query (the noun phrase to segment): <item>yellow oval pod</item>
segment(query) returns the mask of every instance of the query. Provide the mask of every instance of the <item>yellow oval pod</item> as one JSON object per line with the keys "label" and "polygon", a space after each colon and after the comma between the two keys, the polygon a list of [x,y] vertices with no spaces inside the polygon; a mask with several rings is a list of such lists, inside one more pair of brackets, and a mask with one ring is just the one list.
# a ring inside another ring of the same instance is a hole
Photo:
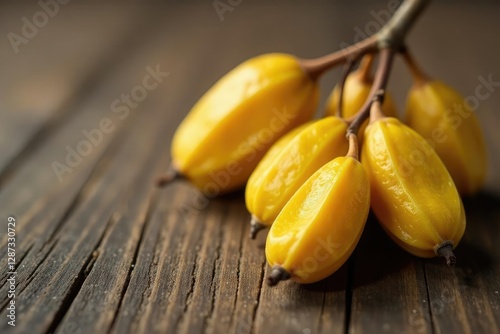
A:
{"label": "yellow oval pod", "polygon": [[487,157],[485,143],[480,125],[472,109],[461,95],[450,87],[439,81],[433,80],[421,80],[415,82],[408,95],[406,111],[407,124],[419,133],[431,143],[451,175],[461,195],[468,195],[477,192],[483,184],[486,176],[487,164]]}
{"label": "yellow oval pod", "polygon": [[[362,107],[369,95],[372,86],[373,80],[370,74],[371,65],[373,61],[373,55],[369,54],[364,56],[359,68],[348,75],[346,79],[343,92],[342,111],[342,117],[349,118],[355,115]],[[338,86],[336,86],[329,96],[325,106],[325,114],[332,116],[338,114],[339,100],[339,94],[340,90]],[[397,117],[396,107],[390,94],[386,94],[385,100],[382,108],[384,115],[392,117]],[[360,134],[364,133],[361,129]]]}
{"label": "yellow oval pod", "polygon": [[272,225],[268,235],[265,249],[267,261],[273,269],[271,274],[268,278],[268,284],[275,285],[278,281],[290,278],[300,283],[312,283],[327,277],[336,271],[348,258],[357,244],[364,228],[369,210],[370,194],[368,177],[360,162],[351,156],[338,157],[326,164],[313,174],[297,191],[285,206]]}
{"label": "yellow oval pod", "polygon": [[450,250],[457,246],[463,235],[466,223],[463,205],[457,190],[449,173],[432,147],[418,133],[394,118],[381,118],[368,125],[365,134],[361,160],[370,178],[371,188],[371,207],[383,227],[391,238],[403,248],[414,255],[422,257],[445,256],[449,265],[454,263],[454,257]]}
{"label": "yellow oval pod", "polygon": [[299,132],[294,132],[280,139],[266,154],[250,177],[246,187],[245,197],[247,207],[252,215],[251,228],[251,237],[254,238],[256,233],[261,229],[272,224],[284,206],[301,185],[316,171],[325,164],[335,158],[346,154],[348,149],[348,143],[345,136],[347,125],[345,121],[337,117],[328,117],[309,124],[305,127],[301,127]]}
{"label": "yellow oval pod", "polygon": [[295,57],[284,54],[266,54],[246,61],[234,69],[216,83],[195,105],[176,131],[172,144],[172,167],[207,195],[213,196],[236,189],[244,184],[259,161],[271,145],[285,133],[312,118],[318,101],[318,90],[316,84],[303,69]]}

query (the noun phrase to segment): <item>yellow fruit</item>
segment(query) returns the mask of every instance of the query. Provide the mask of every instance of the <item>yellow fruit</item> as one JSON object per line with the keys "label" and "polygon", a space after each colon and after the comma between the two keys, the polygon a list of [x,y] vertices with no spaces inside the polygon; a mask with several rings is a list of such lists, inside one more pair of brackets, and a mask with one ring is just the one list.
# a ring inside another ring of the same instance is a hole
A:
{"label": "yellow fruit", "polygon": [[315,172],[326,163],[339,156],[346,155],[348,148],[348,143],[345,136],[347,128],[347,122],[337,117],[328,117],[309,124],[305,127],[301,127],[299,132],[294,131],[284,137],[274,144],[258,165],[250,177],[247,184],[245,196],[247,208],[252,214],[251,238],[253,238],[259,230],[272,224],[284,206],[301,185]]}
{"label": "yellow fruit", "polygon": [[432,80],[416,81],[409,93],[406,110],[407,124],[414,129],[430,142],[447,168],[453,179],[455,184],[462,195],[468,195],[477,192],[485,181],[487,166],[487,154],[482,132],[476,116],[460,94],[440,81]]}
{"label": "yellow fruit", "polygon": [[454,264],[454,258],[450,250],[457,246],[463,235],[466,223],[463,205],[457,190],[449,173],[432,147],[418,133],[394,118],[380,118],[367,127],[364,140],[361,161],[369,176],[371,185],[371,206],[379,221],[391,238],[403,248],[414,255],[422,257],[446,256],[448,264]]}
{"label": "yellow fruit", "polygon": [[237,67],[217,82],[195,105],[176,131],[172,144],[172,167],[207,195],[212,196],[233,190],[244,185],[254,168],[271,145],[284,134],[299,125],[311,119],[317,106],[318,94],[317,85],[302,68],[295,57],[284,54],[267,54],[248,60]]}
{"label": "yellow fruit", "polygon": [[[343,92],[342,114],[341,116],[347,119],[355,115],[361,108],[367,99],[371,89],[373,80],[370,74],[372,59],[373,55],[365,55],[359,68],[359,69],[350,73],[346,79]],[[325,109],[326,115],[337,115],[339,100],[339,93],[340,89],[337,85],[328,98]],[[397,112],[393,101],[390,94],[386,94],[384,101],[382,110],[386,116],[397,117]]]}
{"label": "yellow fruit", "polygon": [[268,235],[265,249],[267,261],[273,269],[271,275],[268,279],[268,284],[273,285],[279,281],[290,278],[300,283],[312,283],[327,277],[336,271],[348,258],[357,244],[364,228],[368,213],[370,200],[369,180],[360,162],[351,156],[338,157],[326,164],[317,171],[302,185],[285,206],[272,225]]}

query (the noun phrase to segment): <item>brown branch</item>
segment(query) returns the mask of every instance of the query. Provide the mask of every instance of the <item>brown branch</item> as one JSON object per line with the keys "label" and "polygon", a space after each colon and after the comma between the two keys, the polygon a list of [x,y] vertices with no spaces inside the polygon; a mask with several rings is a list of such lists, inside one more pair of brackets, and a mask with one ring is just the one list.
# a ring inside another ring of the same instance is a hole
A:
{"label": "brown branch", "polygon": [[313,80],[317,79],[325,72],[338,64],[353,60],[365,54],[388,48],[395,50],[404,45],[404,40],[408,32],[418,17],[431,0],[406,0],[401,5],[388,22],[382,28],[378,33],[367,38],[346,48],[319,58],[306,60],[300,60],[300,64]]}
{"label": "brown branch", "polygon": [[339,64],[356,58],[370,52],[374,52],[377,50],[378,38],[377,34],[346,48],[325,56],[319,58],[307,60],[301,60],[300,64],[314,81],[326,71]]}
{"label": "brown branch", "polygon": [[388,80],[392,66],[394,57],[394,51],[390,48],[385,48],[380,51],[380,58],[375,75],[374,81],[369,96],[360,110],[348,128],[347,133],[347,137],[351,134],[357,134],[358,131],[361,125],[368,117],[370,113],[370,109],[371,105],[375,99],[383,99]]}
{"label": "brown branch", "polygon": [[405,63],[410,71],[414,81],[415,86],[416,85],[423,85],[432,79],[426,74],[424,72],[421,68],[416,62],[416,61],[412,55],[408,50],[406,46],[401,53],[405,62]]}
{"label": "brown branch", "polygon": [[338,93],[339,95],[337,109],[335,114],[338,118],[343,116],[343,99],[345,87],[345,85],[347,78],[351,72],[353,67],[355,63],[355,61],[349,61],[345,64],[342,75],[338,83],[339,90]]}

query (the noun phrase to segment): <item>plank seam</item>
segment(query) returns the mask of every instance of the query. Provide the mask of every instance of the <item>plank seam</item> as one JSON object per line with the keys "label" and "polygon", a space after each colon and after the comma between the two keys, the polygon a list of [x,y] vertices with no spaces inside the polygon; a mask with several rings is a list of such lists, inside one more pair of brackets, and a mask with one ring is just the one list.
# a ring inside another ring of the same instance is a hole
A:
{"label": "plank seam", "polygon": [[[241,283],[241,269],[242,263],[241,258],[243,254],[243,246],[246,228],[246,224],[242,224],[243,228],[241,229],[240,236],[239,252],[237,268],[237,280],[238,284],[237,285],[236,294],[233,306],[233,309],[236,309],[236,307],[238,299],[240,293]],[[230,324],[234,323],[235,317],[235,312],[232,312],[230,320]],[[238,324],[235,325],[238,326]],[[237,326],[236,329],[238,328]]]}
{"label": "plank seam", "polygon": [[[192,278],[189,291],[186,295],[185,304],[181,316],[176,320],[175,327],[175,333],[180,332],[180,327],[190,305],[192,300],[192,296],[194,292],[194,288],[196,284],[200,265],[200,256],[202,247],[195,247],[196,251],[195,256],[195,260],[193,268],[191,272],[191,276]],[[201,233],[198,239],[198,243],[202,242],[202,236],[205,231],[205,228]],[[197,219],[201,219],[198,216]]]}
{"label": "plank seam", "polygon": [[250,333],[256,332],[255,331],[255,321],[261,302],[262,293],[263,285],[265,284],[264,279],[266,262],[267,261],[263,260],[261,266],[260,285],[259,283],[260,288],[259,288],[257,296],[258,300],[257,305],[255,305],[253,309],[252,320],[252,324],[250,329]]}
{"label": "plank seam", "polygon": [[354,277],[354,265],[355,257],[348,260],[347,280],[346,284],[345,297],[345,311],[344,328],[344,332],[347,334],[349,333],[349,328],[351,321],[352,303],[353,297],[354,283],[353,285]]}
{"label": "plank seam", "polygon": [[211,291],[213,288],[213,292],[212,296],[210,313],[204,317],[204,322],[205,334],[208,328],[207,323],[212,319],[213,313],[215,306],[215,302],[218,290],[219,290],[219,286],[216,279],[218,273],[220,277],[221,267],[220,261],[221,255],[221,251],[222,245],[226,235],[226,233],[224,233],[227,220],[226,219],[228,215],[228,211],[227,207],[224,208],[222,219],[221,217],[222,223],[218,224],[219,230],[217,239],[219,240],[216,249],[216,257],[214,263],[212,274],[212,278]]}
{"label": "plank seam", "polygon": [[105,228],[96,245],[88,256],[76,278],[69,288],[68,293],[64,297],[60,306],[47,330],[48,333],[54,333],[57,328],[70,308],[75,298],[83,286],[86,279],[92,270],[95,263],[99,255],[98,249],[99,249],[106,235],[108,235],[111,228],[116,222],[114,220],[112,216],[107,222]]}
{"label": "plank seam", "polygon": [[426,264],[422,261],[420,261],[421,263],[424,275],[424,279],[427,296],[429,316],[430,325],[431,332],[433,333],[436,331],[434,326],[435,326],[433,319],[432,309],[431,304],[430,294],[428,284],[427,275],[425,265]]}
{"label": "plank seam", "polygon": [[147,228],[150,222],[152,213],[157,206],[159,198],[158,193],[154,193],[152,196],[151,201],[146,214],[137,245],[134,251],[134,253],[130,268],[129,268],[125,282],[122,290],[120,294],[120,298],[112,321],[107,332],[111,332],[116,323],[117,317],[121,309],[123,302],[125,296],[129,286],[132,274],[135,269],[136,264],[143,239]]}
{"label": "plank seam", "polygon": [[[35,267],[28,277],[27,276],[25,287],[18,293],[20,294],[28,287],[33,279],[37,276],[38,272],[38,268],[42,265],[52,252],[56,246],[57,242],[54,242],[49,248],[45,254]],[[39,251],[40,253],[43,249],[43,246]]]}
{"label": "plank seam", "polygon": [[[31,250],[33,248],[34,244],[32,244],[34,243],[30,244],[25,252],[20,256],[20,260],[19,261],[16,265],[15,269],[16,273],[17,271],[20,267],[23,261]],[[0,279],[3,283],[0,285],[0,289],[2,289],[7,283],[7,274],[4,274]],[[0,306],[0,310],[4,307]]]}
{"label": "plank seam", "polygon": [[328,284],[326,280],[324,283],[324,285],[323,298],[321,307],[319,320],[318,325],[318,333],[320,333],[322,332],[323,322],[323,318],[325,306],[327,292],[327,288]]}

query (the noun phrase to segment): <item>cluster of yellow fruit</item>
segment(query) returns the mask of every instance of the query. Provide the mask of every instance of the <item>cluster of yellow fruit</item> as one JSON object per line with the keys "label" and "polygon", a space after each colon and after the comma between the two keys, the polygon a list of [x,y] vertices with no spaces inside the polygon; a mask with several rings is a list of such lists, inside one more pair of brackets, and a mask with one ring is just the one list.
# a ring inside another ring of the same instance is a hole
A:
{"label": "cluster of yellow fruit", "polygon": [[[273,269],[267,283],[272,285],[289,278],[301,283],[312,283],[331,275],[344,263],[354,250],[364,228],[370,207],[389,236],[405,250],[419,257],[444,256],[450,266],[455,260],[452,250],[459,242],[465,230],[465,214],[460,195],[474,194],[483,183],[486,172],[486,153],[481,131],[475,115],[457,92],[440,82],[427,78],[407,55],[414,79],[408,98],[405,124],[399,120],[392,99],[386,94],[383,104],[380,99],[371,103],[370,121],[366,121],[359,132],[361,160],[358,153],[358,137],[347,129],[369,96],[373,81],[370,73],[374,54],[364,55],[359,67],[347,76],[342,89],[335,88],[328,100],[324,119],[312,120],[318,104],[318,83],[296,57],[283,54],[267,54],[246,61],[221,79],[202,97],[176,131],[172,145],[172,168],[176,175],[182,175],[210,198],[246,186],[246,205],[252,216],[250,229],[252,238],[262,228],[271,227],[266,240],[266,258]],[[170,174],[160,182],[169,182],[174,174]]]}

